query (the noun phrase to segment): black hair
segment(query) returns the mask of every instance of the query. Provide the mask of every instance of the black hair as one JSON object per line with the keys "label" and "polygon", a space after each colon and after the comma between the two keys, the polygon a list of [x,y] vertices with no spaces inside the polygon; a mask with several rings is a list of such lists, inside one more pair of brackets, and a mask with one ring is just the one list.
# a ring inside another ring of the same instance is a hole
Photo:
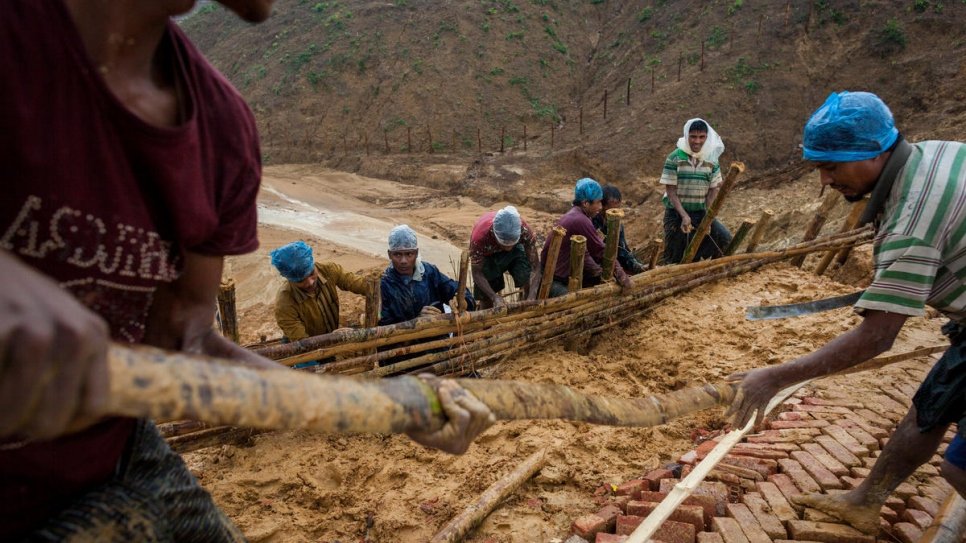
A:
{"label": "black hair", "polygon": [[602,200],[611,202],[614,201],[622,201],[622,196],[620,190],[615,186],[607,184],[602,187],[603,197],[602,195]]}
{"label": "black hair", "polygon": [[689,128],[689,133],[694,132],[703,132],[708,133],[708,125],[702,120],[697,120],[691,124]]}

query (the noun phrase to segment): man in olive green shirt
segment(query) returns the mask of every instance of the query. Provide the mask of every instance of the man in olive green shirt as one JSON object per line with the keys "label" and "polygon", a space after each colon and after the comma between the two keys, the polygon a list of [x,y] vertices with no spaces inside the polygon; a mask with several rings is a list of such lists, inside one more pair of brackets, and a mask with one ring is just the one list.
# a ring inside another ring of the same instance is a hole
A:
{"label": "man in olive green shirt", "polygon": [[314,263],[311,247],[299,240],[276,249],[271,254],[272,264],[288,281],[279,291],[276,298],[275,315],[277,323],[288,341],[294,341],[331,332],[339,327],[339,300],[336,288],[365,296],[368,291],[365,278],[347,272],[337,263]]}

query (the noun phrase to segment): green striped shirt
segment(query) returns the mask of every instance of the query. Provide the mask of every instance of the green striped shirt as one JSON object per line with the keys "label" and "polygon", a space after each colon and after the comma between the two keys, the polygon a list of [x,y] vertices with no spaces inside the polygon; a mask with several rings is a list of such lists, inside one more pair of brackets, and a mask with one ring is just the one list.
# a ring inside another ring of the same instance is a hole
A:
{"label": "green striped shirt", "polygon": [[966,322],[966,180],[966,144],[946,141],[927,141],[915,144],[884,205],[881,222],[874,241],[874,281],[856,304],[857,311],[871,309],[915,316],[922,315],[927,304],[941,311],[953,320]]}
{"label": "green striped shirt", "polygon": [[[691,157],[680,149],[676,149],[666,159],[660,181],[661,185],[670,185],[677,186],[677,194],[683,208],[687,211],[699,211],[707,209],[705,199],[708,191],[721,185],[722,181],[719,165]],[[666,192],[662,200],[666,208],[673,209]]]}

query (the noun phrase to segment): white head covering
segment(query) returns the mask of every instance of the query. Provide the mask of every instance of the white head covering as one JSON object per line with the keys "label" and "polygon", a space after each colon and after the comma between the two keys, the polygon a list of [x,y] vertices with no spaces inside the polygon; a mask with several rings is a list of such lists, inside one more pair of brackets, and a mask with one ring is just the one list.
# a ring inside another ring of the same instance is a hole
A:
{"label": "white head covering", "polygon": [[[723,142],[720,137],[707,121],[699,118],[689,119],[684,125],[683,132],[683,137],[678,140],[677,148],[683,151],[689,155],[711,163],[718,163],[718,159],[725,149]],[[703,121],[708,127],[708,131],[707,138],[701,150],[697,153],[692,152],[688,140],[691,125],[697,121]]]}
{"label": "white head covering", "polygon": [[515,245],[519,240],[521,233],[521,219],[518,211],[514,206],[509,205],[497,212],[494,217],[492,225],[493,232],[498,242],[502,245],[506,246]]}
{"label": "white head covering", "polygon": [[418,248],[416,233],[406,224],[395,226],[390,232],[388,238],[388,247],[389,251],[411,250]]}

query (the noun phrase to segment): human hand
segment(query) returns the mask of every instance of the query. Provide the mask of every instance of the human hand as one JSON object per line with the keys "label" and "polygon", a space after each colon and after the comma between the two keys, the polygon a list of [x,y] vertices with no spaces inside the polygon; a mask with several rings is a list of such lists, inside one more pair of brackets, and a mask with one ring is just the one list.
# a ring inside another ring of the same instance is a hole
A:
{"label": "human hand", "polygon": [[89,425],[97,419],[93,416],[104,403],[108,388],[107,354],[109,334],[106,322],[49,279],[5,251],[0,253],[0,307],[0,371],[0,437],[50,438]]}
{"label": "human hand", "polygon": [[619,284],[624,291],[633,287],[633,283],[629,275],[623,274],[619,280]]}
{"label": "human hand", "polygon": [[735,397],[725,415],[736,428],[743,428],[751,418],[756,409],[755,426],[760,425],[764,417],[766,408],[769,402],[780,389],[776,380],[771,377],[769,368],[762,368],[745,372],[735,373],[726,378],[727,382],[740,382]]}
{"label": "human hand", "polygon": [[681,228],[682,232],[686,233],[690,233],[693,229],[692,225],[692,221],[689,215],[686,214],[681,217],[682,221],[681,222]]}
{"label": "human hand", "polygon": [[437,392],[443,412],[448,417],[444,427],[434,432],[408,431],[407,435],[421,445],[436,448],[451,454],[462,454],[468,449],[473,440],[495,422],[496,418],[488,407],[454,381],[439,379],[431,374],[421,374],[418,376],[432,386]]}
{"label": "human hand", "polygon": [[424,306],[421,310],[419,314],[420,317],[434,316],[442,313],[441,309],[431,306]]}
{"label": "human hand", "polygon": [[493,300],[493,308],[498,308],[502,307],[506,305],[506,302],[503,297],[498,294],[495,294]]}

